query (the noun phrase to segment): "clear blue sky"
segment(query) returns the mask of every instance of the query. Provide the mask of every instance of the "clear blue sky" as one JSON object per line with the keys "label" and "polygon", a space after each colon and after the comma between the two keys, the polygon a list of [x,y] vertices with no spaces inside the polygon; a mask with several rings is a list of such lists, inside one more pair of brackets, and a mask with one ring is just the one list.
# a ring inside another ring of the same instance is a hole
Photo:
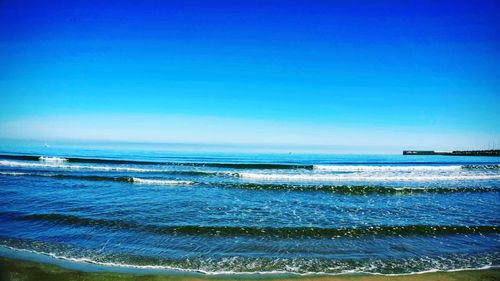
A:
{"label": "clear blue sky", "polygon": [[28,139],[61,139],[172,142],[377,146],[395,148],[422,148],[445,149],[484,148],[493,143],[500,143],[500,3],[495,1],[142,1],[37,1],[0,0],[0,137]]}

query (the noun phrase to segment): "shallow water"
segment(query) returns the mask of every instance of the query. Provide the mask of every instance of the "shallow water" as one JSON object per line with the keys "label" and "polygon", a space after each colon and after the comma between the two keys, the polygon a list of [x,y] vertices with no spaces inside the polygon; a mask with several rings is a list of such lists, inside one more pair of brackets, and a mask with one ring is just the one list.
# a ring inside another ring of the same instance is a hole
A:
{"label": "shallow water", "polygon": [[319,155],[156,152],[151,150],[135,150],[20,147],[11,146],[0,153],[0,246],[54,256],[64,259],[110,265],[177,269],[210,273],[259,272],[322,273],[364,272],[390,274],[496,266],[500,265],[500,159],[495,157],[408,156],[396,155]]}

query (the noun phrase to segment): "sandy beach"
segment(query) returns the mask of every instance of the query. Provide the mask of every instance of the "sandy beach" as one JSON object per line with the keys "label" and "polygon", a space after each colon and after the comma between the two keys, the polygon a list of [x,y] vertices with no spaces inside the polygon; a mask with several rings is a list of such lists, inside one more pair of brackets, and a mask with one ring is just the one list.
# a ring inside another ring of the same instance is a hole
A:
{"label": "sandy beach", "polygon": [[300,281],[339,281],[343,280],[366,281],[380,281],[384,280],[395,281],[400,281],[404,280],[413,281],[435,280],[444,281],[465,281],[480,280],[489,281],[500,280],[500,269],[494,269],[463,271],[449,272],[439,272],[409,275],[392,276],[368,275],[349,275],[327,276],[296,276],[283,278],[279,277],[260,276],[247,278],[236,278],[229,276],[207,276],[181,275],[161,275],[149,274],[141,275],[121,273],[103,272],[87,272],[70,270],[52,265],[11,259],[0,258],[0,281],[35,280],[86,280],[90,281],[99,280],[142,280],[146,281],[181,280],[199,281],[206,280],[230,280],[234,279],[243,280],[274,280],[285,281],[289,280]]}

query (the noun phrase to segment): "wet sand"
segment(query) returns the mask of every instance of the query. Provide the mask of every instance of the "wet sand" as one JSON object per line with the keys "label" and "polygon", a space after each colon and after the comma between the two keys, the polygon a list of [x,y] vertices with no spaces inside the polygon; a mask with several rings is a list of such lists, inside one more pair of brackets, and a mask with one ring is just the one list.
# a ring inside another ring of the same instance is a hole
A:
{"label": "wet sand", "polygon": [[240,280],[264,280],[287,281],[291,280],[296,281],[341,281],[345,280],[362,281],[381,281],[385,280],[394,281],[425,281],[429,280],[450,281],[470,281],[474,280],[491,281],[500,280],[500,269],[494,269],[448,272],[439,272],[409,275],[395,276],[359,275],[317,276],[308,276],[278,277],[260,276],[248,278],[237,278],[229,276],[204,276],[182,275],[165,275],[153,274],[141,275],[124,273],[102,272],[87,272],[71,270],[52,265],[4,258],[0,258],[0,281],[13,280],[49,280],[53,281],[72,280],[100,281],[117,280],[168,281],[178,280],[201,281],[231,280],[235,279]]}

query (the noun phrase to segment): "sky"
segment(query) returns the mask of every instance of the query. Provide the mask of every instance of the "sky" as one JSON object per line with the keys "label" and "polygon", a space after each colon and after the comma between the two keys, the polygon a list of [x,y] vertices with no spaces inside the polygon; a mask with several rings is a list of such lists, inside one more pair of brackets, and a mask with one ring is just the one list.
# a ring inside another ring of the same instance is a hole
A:
{"label": "sky", "polygon": [[394,152],[403,149],[474,149],[500,147],[500,5],[498,1],[191,1],[41,1],[1,0],[0,5],[0,138],[8,139],[201,143],[225,144],[366,147]]}

